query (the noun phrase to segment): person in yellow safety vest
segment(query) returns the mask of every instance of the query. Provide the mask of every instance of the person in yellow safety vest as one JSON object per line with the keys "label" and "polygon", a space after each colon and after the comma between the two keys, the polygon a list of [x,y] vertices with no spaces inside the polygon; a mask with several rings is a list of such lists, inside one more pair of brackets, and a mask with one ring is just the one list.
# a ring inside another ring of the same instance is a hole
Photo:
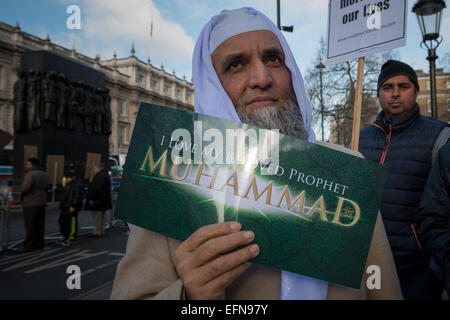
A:
{"label": "person in yellow safety vest", "polygon": [[66,186],[64,189],[61,201],[60,202],[60,218],[59,216],[60,231],[63,237],[61,244],[67,246],[71,245],[76,241],[78,225],[78,212],[81,210],[83,201],[83,193],[81,187],[79,183],[75,178],[74,173],[70,172],[66,174]]}
{"label": "person in yellow safety vest", "polygon": [[[68,170],[69,172],[74,174],[75,176],[75,165],[74,163],[70,163],[69,166]],[[62,186],[63,188],[66,187],[67,183],[67,178],[65,174],[62,179]]]}

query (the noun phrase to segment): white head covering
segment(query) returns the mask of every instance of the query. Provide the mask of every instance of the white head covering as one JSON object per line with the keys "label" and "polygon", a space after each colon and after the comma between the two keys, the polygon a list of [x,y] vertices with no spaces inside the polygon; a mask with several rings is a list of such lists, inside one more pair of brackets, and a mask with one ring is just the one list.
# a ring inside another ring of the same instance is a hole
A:
{"label": "white head covering", "polygon": [[209,45],[210,53],[213,53],[218,46],[223,42],[233,36],[246,32],[258,30],[263,30],[272,31],[270,27],[260,15],[252,14],[246,10],[237,9],[230,11],[225,10],[216,17],[211,31]]}
{"label": "white head covering", "polygon": [[193,68],[193,79],[195,91],[195,112],[241,122],[231,100],[223,88],[213,66],[211,58],[211,54],[222,42],[235,35],[251,31],[260,30],[266,30],[270,31],[276,35],[282,47],[285,57],[285,63],[290,72],[292,85],[301,111],[305,128],[308,132],[308,141],[315,142],[315,135],[311,127],[312,110],[308,99],[306,95],[302,77],[288,44],[281,32],[267,17],[255,9],[248,7],[238,9],[222,11],[219,15],[214,16],[204,27],[201,32],[197,41],[194,51],[192,64]]}

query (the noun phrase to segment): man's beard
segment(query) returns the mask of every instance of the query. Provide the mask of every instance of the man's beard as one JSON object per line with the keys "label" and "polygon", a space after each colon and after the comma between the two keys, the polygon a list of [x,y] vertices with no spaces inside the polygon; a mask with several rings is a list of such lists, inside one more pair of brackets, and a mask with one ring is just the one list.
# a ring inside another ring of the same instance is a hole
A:
{"label": "man's beard", "polygon": [[270,106],[256,109],[251,112],[250,115],[247,115],[244,108],[239,108],[237,111],[239,118],[244,123],[267,129],[279,129],[279,132],[291,136],[304,140],[308,139],[308,133],[304,126],[302,115],[296,103],[293,99],[289,99],[281,109],[275,106]]}

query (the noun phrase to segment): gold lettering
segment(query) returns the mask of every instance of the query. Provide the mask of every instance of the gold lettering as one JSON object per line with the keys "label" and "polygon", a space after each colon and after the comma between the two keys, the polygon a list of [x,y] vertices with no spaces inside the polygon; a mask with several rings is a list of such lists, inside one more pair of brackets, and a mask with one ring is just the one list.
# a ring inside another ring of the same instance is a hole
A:
{"label": "gold lettering", "polygon": [[141,167],[140,168],[141,171],[145,171],[146,163],[148,162],[150,166],[150,173],[152,173],[161,162],[160,173],[161,176],[165,176],[165,172],[167,160],[167,149],[155,164],[152,152],[152,146],[150,146]]}
{"label": "gold lettering", "polygon": [[299,213],[303,214],[303,210],[305,194],[305,191],[302,191],[297,197],[293,203],[291,204],[290,196],[288,186],[286,185],[283,191],[280,199],[278,203],[277,207],[281,208],[281,204],[284,198],[286,198],[286,203],[289,211],[293,206],[294,206],[296,202],[300,200],[298,211]]}
{"label": "gold lettering", "polygon": [[183,177],[181,178],[177,177],[176,171],[177,172],[178,165],[174,163],[172,169],[172,176],[175,180],[182,181],[186,179],[190,171],[192,165],[192,161],[191,160],[187,167],[185,171],[185,173]]}
{"label": "gold lettering", "polygon": [[[355,202],[351,200],[340,197],[339,198],[338,205],[337,207],[335,216],[332,222],[339,225],[347,227],[350,227],[356,224],[360,217],[360,209],[359,205]],[[350,224],[344,224],[340,222],[339,221],[344,201],[350,202],[353,206],[355,208],[355,212],[353,220]]]}
{"label": "gold lettering", "polygon": [[205,164],[200,164],[198,170],[195,182],[194,183],[194,184],[199,185],[200,179],[202,175],[207,176],[212,178],[212,179],[209,186],[210,189],[213,189],[218,172],[219,168],[220,167],[215,167],[214,171],[212,175],[204,173],[203,172],[203,168]]}
{"label": "gold lettering", "polygon": [[259,195],[258,192],[258,188],[256,183],[256,179],[257,178],[253,177],[252,181],[249,186],[246,192],[243,197],[243,198],[247,198],[251,188],[253,187],[253,192],[255,200],[258,200],[267,190],[267,193],[266,204],[271,205],[270,200],[271,202],[271,198],[273,182],[272,180],[264,189]]}
{"label": "gold lettering", "polygon": [[[235,170],[232,175],[231,175],[223,186],[219,190],[219,191],[223,191],[226,186],[232,186],[234,189],[234,194],[237,196],[239,196],[238,183],[237,177],[237,173]],[[232,178],[234,180],[233,184],[229,184],[229,183]]]}
{"label": "gold lettering", "polygon": [[325,205],[323,196],[321,196],[314,204],[307,213],[306,215],[311,216],[312,212],[315,210],[320,210],[318,209],[317,208],[317,207],[320,203],[320,207],[321,219],[324,221],[328,221],[325,210]]}

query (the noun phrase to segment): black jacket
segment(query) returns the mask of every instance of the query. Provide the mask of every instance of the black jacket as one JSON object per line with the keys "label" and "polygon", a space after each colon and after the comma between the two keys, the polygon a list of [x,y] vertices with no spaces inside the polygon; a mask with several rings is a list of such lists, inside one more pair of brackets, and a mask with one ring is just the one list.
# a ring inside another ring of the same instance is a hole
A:
{"label": "black jacket", "polygon": [[111,189],[110,178],[108,174],[105,170],[103,170],[96,174],[93,180],[88,189],[87,196],[88,204],[89,202],[88,209],[95,211],[103,211],[112,208],[111,197]]}
{"label": "black jacket", "polygon": [[60,203],[60,210],[67,210],[71,207],[74,207],[76,211],[80,211],[82,207],[83,199],[83,192],[84,194],[83,185],[76,179],[70,183],[66,185],[63,190],[63,194]]}
{"label": "black jacket", "polygon": [[418,273],[425,269],[429,262],[429,256],[424,253],[420,240],[420,234],[417,227],[419,219],[420,202],[427,179],[432,166],[432,152],[434,144],[441,131],[448,125],[444,122],[420,115],[420,110],[417,104],[408,114],[399,116],[390,116],[381,111],[374,124],[362,130],[360,135],[359,150],[367,159],[384,164],[388,169],[380,210],[396,264],[399,277],[407,277]]}
{"label": "black jacket", "polygon": [[450,143],[447,143],[440,151],[431,171],[423,195],[421,203],[420,221],[421,237],[425,247],[425,250],[431,254],[440,268],[442,278],[444,282],[447,292],[450,292]]}

